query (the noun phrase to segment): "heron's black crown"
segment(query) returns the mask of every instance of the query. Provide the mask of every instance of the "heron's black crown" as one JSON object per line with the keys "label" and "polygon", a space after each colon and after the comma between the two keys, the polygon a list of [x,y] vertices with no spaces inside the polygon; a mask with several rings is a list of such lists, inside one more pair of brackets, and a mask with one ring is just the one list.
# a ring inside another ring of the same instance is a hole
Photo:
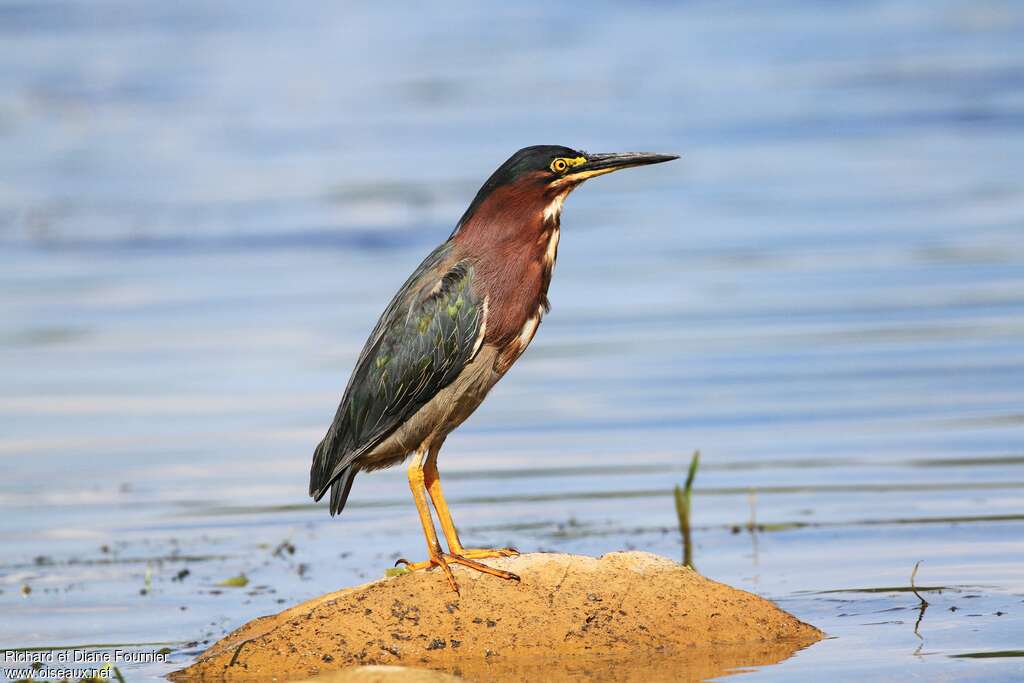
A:
{"label": "heron's black crown", "polygon": [[516,152],[493,173],[482,189],[492,188],[514,181],[524,174],[537,171],[547,171],[555,178],[566,166],[559,166],[551,167],[560,159],[568,162],[585,159],[586,153],[566,147],[555,145],[536,145],[523,148]]}

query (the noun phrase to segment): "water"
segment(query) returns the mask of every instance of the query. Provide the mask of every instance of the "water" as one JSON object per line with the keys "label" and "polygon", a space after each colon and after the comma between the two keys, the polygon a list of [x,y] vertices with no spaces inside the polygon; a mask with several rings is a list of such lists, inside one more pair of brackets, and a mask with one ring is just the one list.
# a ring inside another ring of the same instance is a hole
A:
{"label": "water", "polygon": [[[162,676],[247,619],[379,574],[400,555],[418,559],[425,551],[401,469],[359,477],[343,517],[333,520],[304,496],[310,453],[328,424],[362,342],[391,294],[430,248],[445,237],[485,176],[517,147],[534,143],[682,153],[682,161],[594,180],[568,200],[550,313],[530,350],[475,415],[445,445],[440,468],[467,542],[594,554],[630,547],[681,557],[671,493],[697,447],[703,452],[693,503],[696,566],[711,577],[766,596],[834,636],[780,664],[745,673],[742,679],[1003,680],[1024,676],[1024,181],[1024,9],[1014,2],[964,2],[599,4],[580,9],[533,2],[498,17],[470,3],[392,15],[370,4],[132,3],[16,2],[0,5],[0,493],[0,649],[98,645],[171,650],[168,664],[121,664],[134,678]],[[916,561],[928,609],[905,589]],[[240,572],[251,580],[244,589],[215,586]],[[753,516],[766,531],[733,533]]]}

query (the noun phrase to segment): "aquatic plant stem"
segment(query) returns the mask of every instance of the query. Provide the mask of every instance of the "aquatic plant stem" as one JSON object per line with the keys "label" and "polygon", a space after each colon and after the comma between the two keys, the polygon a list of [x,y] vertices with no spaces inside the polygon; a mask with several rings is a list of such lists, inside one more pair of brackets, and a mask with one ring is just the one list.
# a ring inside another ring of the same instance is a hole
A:
{"label": "aquatic plant stem", "polygon": [[692,487],[699,464],[700,454],[699,450],[693,453],[686,480],[683,487],[676,485],[674,489],[674,496],[677,515],[683,542],[683,565],[695,570],[692,557],[693,544],[691,539],[690,524],[691,501]]}

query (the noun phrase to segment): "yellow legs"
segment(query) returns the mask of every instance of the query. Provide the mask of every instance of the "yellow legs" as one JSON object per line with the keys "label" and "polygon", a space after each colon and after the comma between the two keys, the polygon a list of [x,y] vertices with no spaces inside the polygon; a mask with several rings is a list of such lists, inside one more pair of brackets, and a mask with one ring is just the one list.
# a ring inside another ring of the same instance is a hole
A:
{"label": "yellow legs", "polygon": [[[414,455],[408,469],[408,479],[427,542],[429,560],[413,564],[401,558],[396,564],[405,564],[410,571],[438,566],[445,574],[453,590],[458,594],[458,587],[448,563],[456,563],[503,579],[519,581],[519,577],[514,574],[485,565],[473,560],[518,555],[517,551],[511,548],[495,549],[467,549],[462,546],[441,488],[436,462],[439,446],[429,448],[421,447]],[[433,503],[449,548],[448,554],[442,551],[427,501],[427,493]]]}

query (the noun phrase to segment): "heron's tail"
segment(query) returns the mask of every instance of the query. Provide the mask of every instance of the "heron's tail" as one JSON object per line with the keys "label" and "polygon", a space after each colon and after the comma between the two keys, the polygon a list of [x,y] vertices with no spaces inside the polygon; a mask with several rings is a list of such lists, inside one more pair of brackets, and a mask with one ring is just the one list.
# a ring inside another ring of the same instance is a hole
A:
{"label": "heron's tail", "polygon": [[354,478],[360,469],[353,463],[336,472],[333,454],[332,441],[327,435],[320,443],[315,450],[310,473],[309,495],[317,502],[324,496],[329,487],[331,491],[330,504],[330,512],[333,517],[342,511],[349,495]]}
{"label": "heron's tail", "polygon": [[351,465],[344,469],[338,478],[334,480],[331,485],[330,514],[334,516],[342,511],[347,501],[355,476],[358,472],[358,467]]}

